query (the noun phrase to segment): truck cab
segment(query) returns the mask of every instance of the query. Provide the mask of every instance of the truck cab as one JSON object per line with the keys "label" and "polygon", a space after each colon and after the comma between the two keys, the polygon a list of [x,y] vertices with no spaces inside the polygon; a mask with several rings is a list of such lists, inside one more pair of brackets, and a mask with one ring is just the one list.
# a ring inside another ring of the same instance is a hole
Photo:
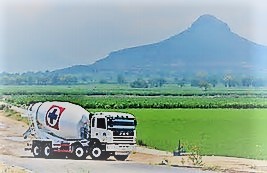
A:
{"label": "truck cab", "polygon": [[98,112],[94,114],[91,120],[91,130],[90,134],[91,139],[90,140],[94,143],[90,153],[91,157],[95,159],[99,157],[105,157],[104,155],[108,156],[112,155],[118,160],[125,160],[134,148],[136,143],[136,130],[135,128],[137,123],[134,116],[130,114],[114,112]]}

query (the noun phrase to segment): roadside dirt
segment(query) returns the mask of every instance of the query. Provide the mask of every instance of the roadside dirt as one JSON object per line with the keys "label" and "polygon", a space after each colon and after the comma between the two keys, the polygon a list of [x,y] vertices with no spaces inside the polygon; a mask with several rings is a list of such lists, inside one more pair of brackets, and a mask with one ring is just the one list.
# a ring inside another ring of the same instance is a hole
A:
{"label": "roadside dirt", "polygon": [[5,163],[0,163],[0,172],[3,173],[28,173],[29,171],[23,168],[22,168],[15,166],[12,165],[12,166],[4,164]]}
{"label": "roadside dirt", "polygon": [[[4,113],[0,111],[0,159],[2,155],[6,155],[18,157],[29,155],[29,152],[25,152],[24,149],[28,141],[23,140],[22,135],[28,127],[28,125],[22,122],[19,122],[10,118],[4,116]],[[242,173],[259,172],[267,172],[267,160],[257,160],[238,158],[229,157],[207,156],[203,156],[202,160],[204,164],[200,169],[211,170],[217,172],[238,172]],[[142,147],[137,147],[135,151],[129,156],[128,161],[135,163],[142,163],[152,165],[163,165],[175,167],[184,167],[195,168],[189,160],[188,162],[188,156],[183,156],[175,157],[170,153]],[[26,171],[21,168],[15,167],[12,165],[7,165],[0,162],[0,172],[14,172]],[[110,160],[114,160],[111,156]]]}
{"label": "roadside dirt", "polygon": [[200,168],[203,170],[209,170],[217,172],[243,173],[254,173],[267,172],[267,161],[265,160],[259,160],[247,159],[230,157],[212,156],[202,156],[203,166],[194,166],[191,161],[188,160],[188,156],[172,156],[170,152],[170,154],[160,154],[161,152],[157,154],[157,149],[152,155],[149,151],[149,154],[145,152],[145,148],[142,153],[138,152],[135,152],[137,153],[131,155],[129,159],[135,162],[141,163],[152,164],[164,164],[176,167]]}

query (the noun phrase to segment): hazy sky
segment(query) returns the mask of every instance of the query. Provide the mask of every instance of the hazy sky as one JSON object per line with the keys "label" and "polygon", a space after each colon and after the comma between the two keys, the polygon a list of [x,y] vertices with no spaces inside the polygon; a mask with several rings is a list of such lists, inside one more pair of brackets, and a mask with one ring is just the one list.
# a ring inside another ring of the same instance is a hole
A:
{"label": "hazy sky", "polygon": [[124,48],[157,42],[179,33],[187,28],[201,15],[206,14],[210,14],[215,16],[228,24],[232,31],[250,40],[260,44],[267,45],[267,6],[265,0],[225,0],[222,2],[211,0],[166,0],[162,1],[150,0],[144,2],[140,1],[116,0],[103,1],[97,0],[72,0],[26,0],[22,1],[16,0],[2,0],[0,3],[0,71],[15,72],[38,71],[53,70],[79,64],[90,64],[99,59],[106,57],[110,52]]}

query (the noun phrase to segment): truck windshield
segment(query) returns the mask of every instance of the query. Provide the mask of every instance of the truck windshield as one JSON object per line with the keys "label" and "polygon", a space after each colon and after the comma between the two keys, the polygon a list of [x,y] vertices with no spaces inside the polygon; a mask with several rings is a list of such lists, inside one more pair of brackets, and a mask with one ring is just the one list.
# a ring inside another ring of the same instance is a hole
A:
{"label": "truck windshield", "polygon": [[135,119],[125,119],[117,118],[113,119],[112,118],[108,119],[108,128],[112,129],[116,128],[114,129],[135,129],[136,122]]}

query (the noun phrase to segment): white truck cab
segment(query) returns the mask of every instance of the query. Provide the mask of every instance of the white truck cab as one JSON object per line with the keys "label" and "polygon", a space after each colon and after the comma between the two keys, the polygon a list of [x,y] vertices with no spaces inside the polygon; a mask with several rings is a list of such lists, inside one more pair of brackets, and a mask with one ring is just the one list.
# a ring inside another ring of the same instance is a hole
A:
{"label": "white truck cab", "polygon": [[136,142],[136,132],[135,128],[136,124],[136,121],[134,116],[130,114],[114,112],[98,112],[92,117],[91,124],[91,140],[99,140],[99,142],[105,145],[105,151],[111,155],[114,155],[116,159],[121,160],[125,160],[133,149],[134,149]]}

